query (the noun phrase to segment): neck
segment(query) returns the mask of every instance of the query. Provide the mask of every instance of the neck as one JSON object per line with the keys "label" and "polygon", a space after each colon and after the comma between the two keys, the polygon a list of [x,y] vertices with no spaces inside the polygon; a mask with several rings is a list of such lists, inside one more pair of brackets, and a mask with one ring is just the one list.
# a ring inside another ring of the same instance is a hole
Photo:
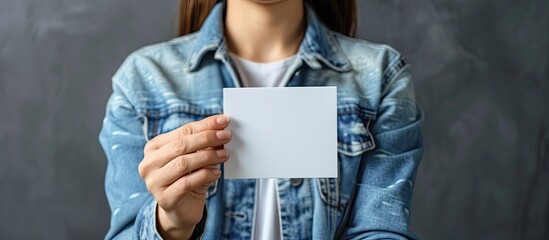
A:
{"label": "neck", "polygon": [[225,35],[227,42],[230,51],[239,56],[246,59],[259,62],[268,62],[283,59],[294,55],[298,50],[305,32],[305,21],[302,0],[261,1],[228,0],[227,4],[225,26]]}

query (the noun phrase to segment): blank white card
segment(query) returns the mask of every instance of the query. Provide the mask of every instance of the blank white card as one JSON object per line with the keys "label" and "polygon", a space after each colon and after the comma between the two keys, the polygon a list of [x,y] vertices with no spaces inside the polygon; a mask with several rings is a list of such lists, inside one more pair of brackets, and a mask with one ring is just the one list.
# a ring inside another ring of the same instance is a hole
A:
{"label": "blank white card", "polygon": [[231,141],[225,147],[230,155],[229,159],[224,165],[224,177],[228,179],[265,178],[302,178],[325,177],[337,177],[337,87],[285,87],[281,88],[223,88],[224,106],[224,114],[230,118],[230,123],[228,127],[232,135]]}

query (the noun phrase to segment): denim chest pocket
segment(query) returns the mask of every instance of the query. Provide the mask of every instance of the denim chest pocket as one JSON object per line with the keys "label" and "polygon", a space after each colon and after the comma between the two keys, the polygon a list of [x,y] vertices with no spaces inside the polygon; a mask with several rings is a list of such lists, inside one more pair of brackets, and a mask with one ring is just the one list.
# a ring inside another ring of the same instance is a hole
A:
{"label": "denim chest pocket", "polygon": [[[350,164],[358,166],[361,154],[375,148],[375,143],[372,135],[369,129],[370,122],[373,120],[373,115],[354,110],[344,109],[338,111],[337,119],[338,123],[337,136],[338,163],[340,166],[340,170],[339,174],[342,174],[341,169],[345,169],[341,164]],[[339,182],[340,178],[318,178],[317,182],[321,199],[328,205],[336,208],[340,207],[340,201]]]}
{"label": "denim chest pocket", "polygon": [[[152,139],[157,136],[164,133],[170,132],[188,123],[200,120],[204,118],[210,116],[208,115],[193,114],[182,111],[177,111],[170,110],[166,111],[149,111],[145,112],[144,124],[143,127],[148,140]],[[206,196],[208,198],[214,195],[218,190],[218,180],[209,186]]]}
{"label": "denim chest pocket", "polygon": [[375,143],[369,129],[370,122],[372,121],[373,116],[369,114],[360,114],[357,112],[338,112],[338,153],[348,156],[357,156],[376,147]]}

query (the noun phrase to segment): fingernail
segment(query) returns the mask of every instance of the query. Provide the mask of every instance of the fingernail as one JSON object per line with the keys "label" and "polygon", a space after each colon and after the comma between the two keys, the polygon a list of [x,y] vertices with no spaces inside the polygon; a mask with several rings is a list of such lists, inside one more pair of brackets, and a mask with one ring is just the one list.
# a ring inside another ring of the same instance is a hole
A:
{"label": "fingernail", "polygon": [[221,150],[217,150],[216,155],[217,153],[218,158],[224,158],[228,157],[228,154],[227,150],[223,149],[219,149]]}
{"label": "fingernail", "polygon": [[213,175],[216,175],[217,176],[221,174],[221,173],[220,169],[216,168],[215,168],[211,170]]}
{"label": "fingernail", "polygon": [[228,117],[225,116],[221,116],[216,119],[216,120],[219,125],[223,125],[227,123],[228,123],[229,120]]}
{"label": "fingernail", "polygon": [[221,130],[223,131],[218,131],[216,134],[217,138],[220,140],[226,140],[230,138],[230,132],[226,130]]}

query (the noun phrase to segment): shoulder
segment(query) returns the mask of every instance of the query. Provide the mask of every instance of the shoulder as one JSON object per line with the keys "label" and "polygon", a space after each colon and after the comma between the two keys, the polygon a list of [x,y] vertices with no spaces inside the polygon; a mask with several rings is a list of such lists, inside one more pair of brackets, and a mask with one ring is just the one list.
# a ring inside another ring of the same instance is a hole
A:
{"label": "shoulder", "polygon": [[165,104],[166,100],[164,95],[172,91],[173,83],[182,80],[184,73],[182,67],[193,48],[194,43],[196,38],[196,34],[191,34],[176,38],[166,41],[142,47],[134,51],[127,56],[112,78],[112,88],[117,96],[121,96],[136,109],[145,109]]}
{"label": "shoulder", "polygon": [[353,69],[357,71],[374,71],[382,73],[382,81],[385,82],[389,81],[400,72],[409,67],[408,63],[405,59],[402,54],[390,45],[371,42],[363,39],[349,37],[336,32],[332,32],[337,43],[348,59],[351,64]]}
{"label": "shoulder", "polygon": [[118,70],[115,76],[119,74],[123,74],[129,71],[142,71],[146,72],[151,70],[147,68],[152,64],[159,66],[178,64],[185,61],[191,50],[197,36],[197,33],[191,34],[175,38],[168,41],[153,44],[142,47],[129,54]]}
{"label": "shoulder", "polygon": [[153,84],[159,80],[164,79],[169,75],[180,74],[178,69],[185,63],[192,49],[197,37],[197,32],[191,34],[179,37],[163,42],[153,44],[142,47],[130,53],[125,59],[112,78],[113,85],[118,85],[121,90],[132,92],[147,91],[151,89],[149,85]]}

